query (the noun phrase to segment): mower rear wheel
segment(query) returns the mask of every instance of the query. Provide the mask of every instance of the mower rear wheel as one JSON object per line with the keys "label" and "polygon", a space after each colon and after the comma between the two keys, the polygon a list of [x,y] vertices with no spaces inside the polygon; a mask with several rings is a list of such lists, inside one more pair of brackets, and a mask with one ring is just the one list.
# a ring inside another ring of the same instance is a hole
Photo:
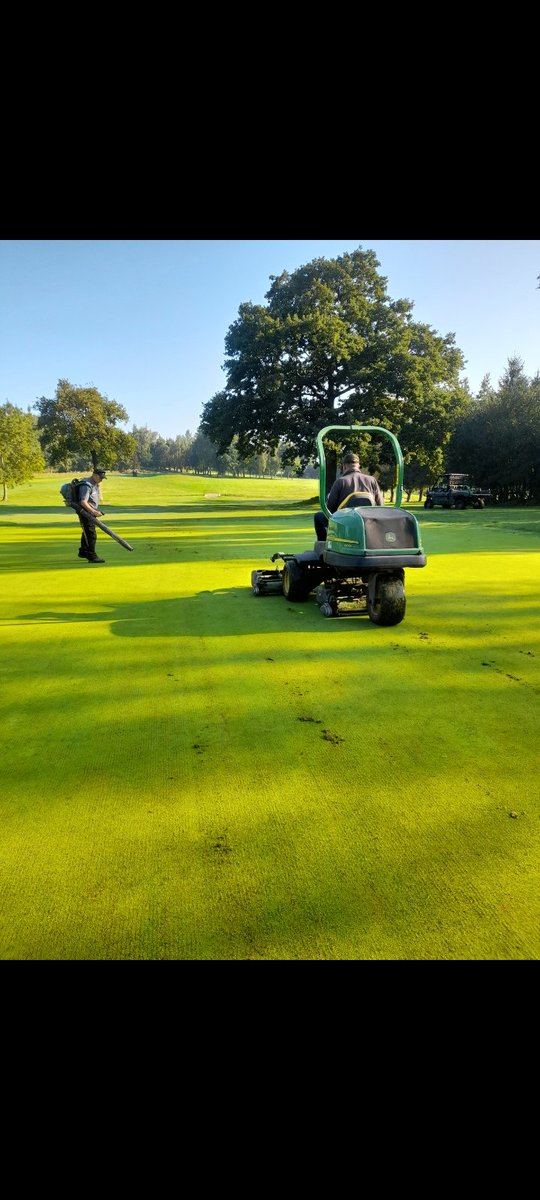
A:
{"label": "mower rear wheel", "polygon": [[293,602],[301,602],[306,599],[312,589],[311,582],[306,576],[306,574],[295,560],[286,560],[284,565],[283,572],[282,588],[285,598]]}
{"label": "mower rear wheel", "polygon": [[370,600],[369,592],[367,598],[367,613],[373,623],[383,626],[391,626],[399,623],[404,619],[406,605],[404,585],[403,581],[395,579],[379,579],[376,591],[375,598]]}

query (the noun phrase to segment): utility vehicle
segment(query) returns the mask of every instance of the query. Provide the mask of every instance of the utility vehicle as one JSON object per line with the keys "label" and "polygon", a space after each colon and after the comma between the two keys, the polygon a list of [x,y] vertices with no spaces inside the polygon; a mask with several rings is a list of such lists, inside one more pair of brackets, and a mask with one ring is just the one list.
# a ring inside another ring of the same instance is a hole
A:
{"label": "utility vehicle", "polygon": [[491,500],[491,491],[487,489],[481,489],[468,484],[469,475],[462,473],[445,473],[439,478],[434,486],[428,489],[424,503],[425,509],[432,509],[438,505],[446,509],[454,508],[460,511],[469,507],[477,509],[483,508],[486,502]]}

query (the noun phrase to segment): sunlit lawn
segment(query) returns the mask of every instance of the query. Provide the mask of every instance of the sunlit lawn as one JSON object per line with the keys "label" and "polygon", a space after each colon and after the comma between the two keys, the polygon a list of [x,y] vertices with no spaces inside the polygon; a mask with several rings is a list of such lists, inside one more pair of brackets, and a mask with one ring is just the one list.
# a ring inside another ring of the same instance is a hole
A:
{"label": "sunlit lawn", "polygon": [[295,606],[279,596],[255,598],[250,585],[252,569],[267,566],[274,551],[311,549],[317,481],[114,475],[103,486],[105,521],[134,547],[131,554],[100,532],[97,545],[106,565],[93,567],[77,558],[80,528],[57,491],[65,476],[44,475],[10,492],[0,511],[3,748],[1,761],[0,958],[33,960],[160,959],[538,959],[540,955],[538,740],[540,689],[539,583],[540,510],[426,511],[416,503],[408,506],[419,517],[428,567],[406,572],[407,615],[400,626],[379,629],[364,616],[325,620],[313,599]]}

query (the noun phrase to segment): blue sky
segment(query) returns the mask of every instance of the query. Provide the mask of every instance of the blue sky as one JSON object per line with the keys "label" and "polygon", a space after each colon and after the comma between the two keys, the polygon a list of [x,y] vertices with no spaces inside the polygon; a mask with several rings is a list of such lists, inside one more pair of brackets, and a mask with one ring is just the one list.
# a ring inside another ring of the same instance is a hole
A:
{"label": "blue sky", "polygon": [[204,403],[225,386],[225,338],[242,302],[264,304],[271,276],[292,271],[318,257],[333,258],[357,249],[374,250],[391,299],[406,298],[414,304],[413,318],[429,325],[441,336],[452,333],[467,362],[463,372],[474,393],[487,373],[496,386],[511,357],[520,357],[528,378],[540,371],[540,240],[378,240],[362,237],[351,240],[0,240],[0,405],[8,401],[27,412],[42,395],[53,399],[59,378],[67,379],[75,386],[95,386],[102,394],[124,406],[129,418],[124,428],[147,426],[166,438],[197,430]]}

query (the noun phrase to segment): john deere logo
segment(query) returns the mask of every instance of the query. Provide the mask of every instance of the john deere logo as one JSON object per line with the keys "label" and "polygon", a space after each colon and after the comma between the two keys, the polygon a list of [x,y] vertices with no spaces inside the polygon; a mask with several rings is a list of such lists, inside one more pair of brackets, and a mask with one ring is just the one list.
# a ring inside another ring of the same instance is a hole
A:
{"label": "john deere logo", "polygon": [[395,533],[390,531],[385,533],[385,541],[389,543],[393,543],[396,541],[396,537]]}

